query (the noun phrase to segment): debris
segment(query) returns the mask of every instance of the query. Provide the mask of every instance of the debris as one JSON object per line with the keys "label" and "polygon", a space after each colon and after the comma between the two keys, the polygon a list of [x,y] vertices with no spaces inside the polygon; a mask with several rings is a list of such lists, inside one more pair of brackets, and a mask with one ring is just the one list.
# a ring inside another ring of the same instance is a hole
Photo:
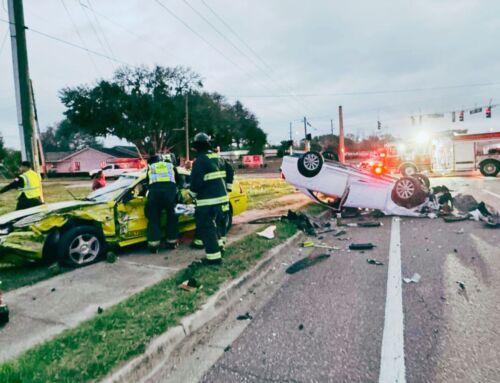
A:
{"label": "debris", "polygon": [[368,259],[366,260],[368,264],[370,264],[379,266],[383,266],[384,264],[383,262],[373,259]]}
{"label": "debris", "polygon": [[469,219],[469,215],[468,214],[466,215],[447,215],[443,216],[443,220],[447,223],[457,222],[464,221]]}
{"label": "debris", "polygon": [[286,217],[280,216],[272,216],[268,217],[265,217],[252,220],[247,223],[250,224],[263,224],[276,223],[281,222],[283,218],[287,218]]}
{"label": "debris", "polygon": [[304,330],[304,325],[302,324],[301,323],[298,327],[298,328],[300,331]]}
{"label": "debris", "polygon": [[51,290],[51,292],[55,292],[56,290],[56,289],[54,286]]}
{"label": "debris", "polygon": [[286,273],[291,274],[293,274],[301,270],[312,266],[330,257],[330,254],[323,254],[313,257],[307,257],[300,260],[294,263],[286,269]]}
{"label": "debris", "polygon": [[245,320],[251,320],[254,318],[249,314],[251,313],[247,312],[243,315],[239,315],[236,319],[240,321]]}
{"label": "debris", "polygon": [[109,263],[115,263],[117,259],[117,257],[115,253],[111,251],[109,251],[106,256],[106,261]]}
{"label": "debris", "polygon": [[456,283],[457,283],[461,290],[465,290],[466,288],[465,283],[461,281],[457,281]]}
{"label": "debris", "polygon": [[311,241],[304,241],[301,246],[305,248],[310,247],[318,248],[322,248],[332,250],[340,250],[340,248],[338,247],[325,245],[321,244],[317,244]]}
{"label": "debris", "polygon": [[334,234],[335,237],[339,237],[340,236],[345,235],[348,233],[344,230],[341,230]]}
{"label": "debris", "polygon": [[274,233],[276,229],[276,225],[271,225],[262,231],[257,233],[258,236],[268,239],[272,239],[275,238],[275,233]]}
{"label": "debris", "polygon": [[346,225],[349,227],[379,227],[383,225],[381,222],[375,221],[367,221],[367,222],[349,223]]}
{"label": "debris", "polygon": [[101,306],[98,306],[97,311],[98,314],[102,314],[104,310]]}
{"label": "debris", "polygon": [[178,287],[181,289],[188,291],[194,291],[200,288],[201,288],[201,286],[195,278],[189,278],[189,279],[182,282]]}
{"label": "debris", "polygon": [[484,202],[480,202],[477,207],[477,209],[483,216],[488,217],[486,216],[491,216],[493,215],[488,209],[485,203]]}
{"label": "debris", "polygon": [[465,230],[464,232],[464,228],[459,229],[461,230],[453,231],[457,234],[464,234]]}
{"label": "debris", "polygon": [[353,243],[349,245],[349,249],[352,250],[369,250],[374,248],[376,246],[371,243]]}
{"label": "debris", "polygon": [[485,222],[486,224],[487,225],[491,227],[496,227],[500,226],[500,216],[496,215],[494,216],[488,216]]}
{"label": "debris", "polygon": [[306,215],[300,212],[298,213],[291,210],[289,210],[287,214],[287,216],[282,217],[282,219],[286,219],[295,224],[299,230],[303,231],[304,232],[309,235],[315,235],[315,230],[313,225],[309,217]]}
{"label": "debris", "polygon": [[455,249],[453,249],[454,253],[458,253],[458,251],[455,247]]}
{"label": "debris", "polygon": [[430,213],[429,214],[428,212],[427,217],[431,219],[435,219],[439,217],[438,216],[436,213],[432,212]]}
{"label": "debris", "polygon": [[403,278],[403,281],[408,284],[409,283],[418,283],[420,281],[421,277],[421,275],[415,272],[411,278]]}
{"label": "debris", "polygon": [[58,262],[56,262],[54,263],[48,267],[48,269],[53,276],[60,274],[62,270],[61,271],[61,267]]}
{"label": "debris", "polygon": [[231,350],[231,346],[229,345],[224,348],[224,352],[229,352]]}
{"label": "debris", "polygon": [[469,212],[477,209],[479,204],[476,199],[472,196],[467,194],[459,194],[454,197],[453,198],[453,207],[463,212]]}
{"label": "debris", "polygon": [[327,230],[322,231],[320,232],[315,233],[319,235],[321,234],[324,234],[337,231],[337,229],[329,229]]}
{"label": "debris", "polygon": [[361,214],[359,209],[358,208],[346,207],[342,209],[341,216],[343,218],[356,218],[360,216]]}

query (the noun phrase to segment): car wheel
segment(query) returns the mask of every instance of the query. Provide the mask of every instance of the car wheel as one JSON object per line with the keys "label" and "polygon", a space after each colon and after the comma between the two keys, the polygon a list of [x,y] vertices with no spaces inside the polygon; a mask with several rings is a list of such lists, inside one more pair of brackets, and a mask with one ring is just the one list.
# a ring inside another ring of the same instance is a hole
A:
{"label": "car wheel", "polygon": [[324,161],[322,156],[319,152],[307,152],[300,157],[298,161],[298,169],[300,174],[306,177],[313,177],[317,175],[321,171]]}
{"label": "car wheel", "polygon": [[480,167],[480,171],[483,176],[492,177],[496,177],[500,170],[500,165],[497,161],[493,160],[486,160],[481,163]]}
{"label": "car wheel", "polygon": [[60,262],[73,267],[82,267],[96,262],[105,252],[106,245],[100,230],[92,226],[80,226],[69,229],[62,235],[58,247],[58,254]]}
{"label": "car wheel", "polygon": [[392,191],[391,195],[392,199],[397,205],[408,208],[412,208],[417,206],[423,203],[427,196],[427,188],[424,187],[420,181],[415,178],[409,177],[403,177],[396,182]]}
{"label": "car wheel", "polygon": [[418,173],[418,174],[413,175],[412,177],[417,179],[420,182],[428,189],[430,188],[430,181],[428,177],[426,175]]}
{"label": "car wheel", "polygon": [[400,169],[400,173],[405,177],[410,177],[415,175],[418,171],[417,167],[414,165],[410,163],[405,164],[401,165]]}

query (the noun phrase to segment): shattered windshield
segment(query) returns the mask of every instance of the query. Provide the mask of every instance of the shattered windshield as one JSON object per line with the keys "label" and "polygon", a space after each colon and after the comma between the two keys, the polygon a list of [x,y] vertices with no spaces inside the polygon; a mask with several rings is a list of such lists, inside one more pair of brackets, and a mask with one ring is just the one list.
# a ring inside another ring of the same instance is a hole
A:
{"label": "shattered windshield", "polygon": [[127,189],[137,181],[138,177],[134,175],[123,175],[114,182],[108,185],[89,194],[86,198],[86,200],[94,201],[99,202],[108,202],[113,200],[117,198],[123,191]]}

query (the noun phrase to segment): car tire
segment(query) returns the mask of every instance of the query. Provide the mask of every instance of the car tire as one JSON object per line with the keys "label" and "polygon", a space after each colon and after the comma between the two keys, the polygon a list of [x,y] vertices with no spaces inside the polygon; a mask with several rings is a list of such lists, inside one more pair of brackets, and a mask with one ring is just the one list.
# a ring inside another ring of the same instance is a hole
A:
{"label": "car tire", "polygon": [[73,267],[81,267],[89,265],[99,260],[106,251],[106,244],[102,235],[102,233],[97,227],[85,225],[71,228],[61,235],[60,241],[58,245],[58,255],[60,263]]}
{"label": "car tire", "polygon": [[324,161],[322,156],[319,152],[310,151],[305,153],[299,158],[298,163],[298,170],[300,174],[306,177],[313,177],[317,175],[321,171]]}
{"label": "car tire", "polygon": [[414,164],[410,163],[405,163],[400,166],[400,172],[403,177],[411,177],[418,173],[418,169],[417,168]]}
{"label": "car tire", "polygon": [[421,182],[428,190],[430,187],[430,182],[429,178],[425,175],[420,173],[418,173],[411,177],[418,179],[420,183]]}
{"label": "car tire", "polygon": [[428,193],[428,189],[417,179],[412,177],[401,177],[395,184],[391,194],[392,200],[398,205],[407,208],[413,208],[425,202]]}
{"label": "car tire", "polygon": [[498,161],[491,159],[492,160],[487,160],[483,161],[480,165],[480,171],[483,176],[490,177],[496,177],[497,175],[500,171],[500,164]]}

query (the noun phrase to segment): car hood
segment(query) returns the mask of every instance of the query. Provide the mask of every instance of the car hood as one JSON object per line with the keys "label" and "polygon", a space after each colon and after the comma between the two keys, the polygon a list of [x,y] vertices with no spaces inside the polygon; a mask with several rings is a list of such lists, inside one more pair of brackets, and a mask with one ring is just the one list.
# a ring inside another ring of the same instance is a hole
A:
{"label": "car hood", "polygon": [[0,216],[0,226],[9,223],[14,222],[22,218],[32,215],[42,213],[48,214],[57,212],[63,210],[85,206],[95,204],[97,202],[78,200],[73,201],[69,201],[45,204],[27,209],[16,211],[9,213]]}

